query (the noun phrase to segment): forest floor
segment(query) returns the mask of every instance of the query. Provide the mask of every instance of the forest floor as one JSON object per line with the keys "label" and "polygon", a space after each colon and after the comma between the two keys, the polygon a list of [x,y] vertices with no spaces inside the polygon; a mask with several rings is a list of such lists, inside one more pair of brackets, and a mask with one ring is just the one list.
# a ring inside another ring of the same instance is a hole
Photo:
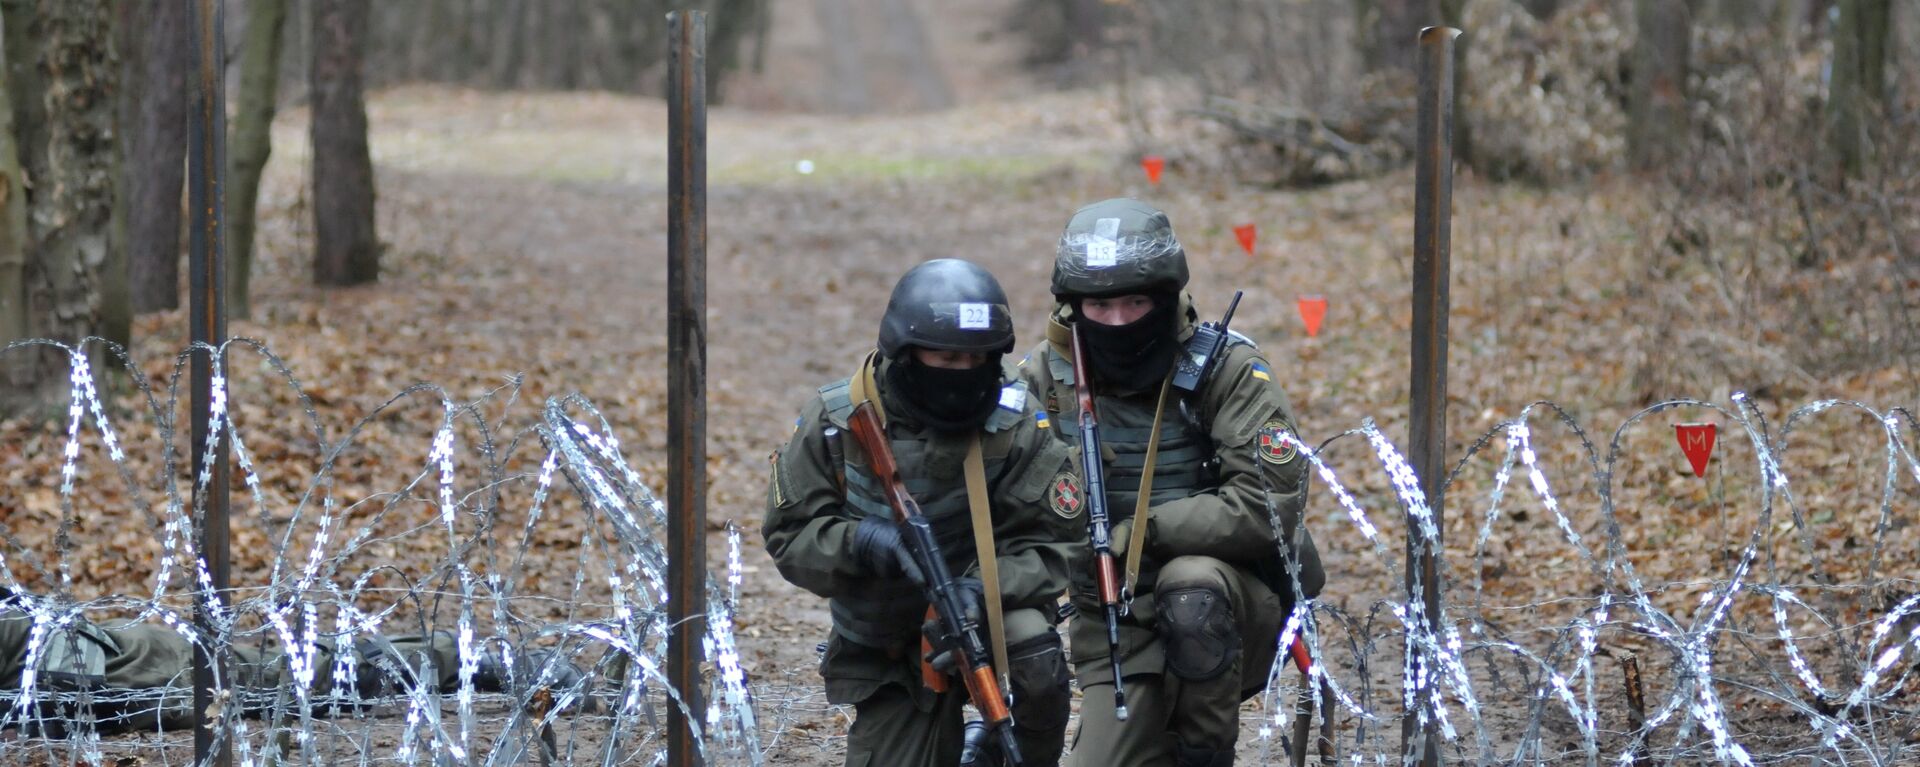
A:
{"label": "forest floor", "polygon": [[[1190,257],[1201,315],[1217,316],[1235,288],[1247,291],[1233,326],[1261,343],[1290,395],[1304,437],[1316,443],[1371,418],[1396,442],[1406,433],[1412,172],[1298,192],[1241,184],[1228,169],[1174,166],[1156,188],[1143,179],[1111,98],[1071,91],[928,114],[852,118],[712,109],[708,160],[708,445],[713,562],[724,556],[722,520],[747,530],[738,629],[775,765],[837,765],[850,712],[825,705],[813,666],[828,625],[824,603],[782,581],[758,540],[768,458],[815,387],[846,375],[872,343],[891,283],[925,258],[962,256],[991,268],[1011,295],[1022,350],[1040,338],[1054,238],[1074,207],[1108,196],[1141,195],[1169,211]],[[260,339],[287,362],[331,428],[342,429],[414,381],[433,381],[464,402],[523,375],[522,401],[580,392],[602,406],[643,478],[661,490],[666,462],[666,112],[661,102],[600,94],[502,94],[413,87],[377,94],[371,107],[384,257],[380,283],[350,290],[310,287],[303,114],[284,115],[265,187],[254,318],[233,323],[232,334]],[[1692,397],[1726,406],[1742,390],[1776,423],[1795,406],[1826,397],[1913,408],[1920,384],[1897,354],[1812,365],[1795,357],[1795,347],[1850,334],[1904,332],[1867,308],[1824,307],[1833,321],[1783,334],[1767,299],[1821,273],[1764,278],[1759,256],[1673,257],[1671,200],[1632,179],[1601,179],[1554,191],[1489,183],[1461,174],[1454,198],[1449,461],[1537,399],[1558,402],[1604,450],[1616,427],[1651,402]],[[1608,540],[1600,490],[1611,490],[1623,551],[1662,598],[1690,605],[1750,539],[1760,486],[1752,444],[1725,415],[1693,406],[1651,417],[1619,437],[1622,459],[1605,484],[1552,416],[1534,415],[1535,446],[1574,529]],[[1484,615],[1502,616],[1518,641],[1545,647],[1576,610],[1556,600],[1596,593],[1589,560],[1568,548],[1538,501],[1509,500],[1505,514],[1525,526],[1502,527],[1484,556],[1474,550],[1502,442],[1467,464],[1450,495],[1446,534],[1456,586],[1484,578]],[[1819,418],[1789,464],[1808,522],[1772,520],[1761,544],[1781,557],[1775,583],[1798,583],[1796,540],[1846,582],[1867,566],[1856,551],[1912,544],[1906,522],[1878,531],[1887,437],[1871,417]],[[48,557],[59,511],[60,425],[14,422],[0,425],[0,516],[18,541]],[[1329,570],[1328,601],[1358,615],[1395,590],[1398,577],[1327,493],[1316,494],[1309,517]],[[149,574],[159,550],[152,534],[84,513],[74,526],[77,593],[109,593]],[[1328,456],[1380,526],[1390,554],[1402,536],[1384,474],[1349,446]],[[185,339],[183,311],[141,317],[135,355],[149,379],[162,383]],[[1667,424],[1716,419],[1723,442],[1710,480],[1694,480]],[[259,455],[274,499],[297,498],[318,456],[287,445]],[[387,443],[412,466],[425,465],[426,431],[365,437],[373,455]],[[392,477],[341,473],[335,491],[344,500],[395,488]],[[1317,338],[1303,333],[1295,298],[1323,294],[1331,307]],[[298,427],[236,391],[240,412],[294,442]],[[112,508],[111,484],[97,474],[82,486],[81,509]],[[1397,658],[1374,656],[1374,685],[1391,699]],[[1832,609],[1849,626],[1876,608],[1864,594]],[[1232,227],[1258,224],[1255,253],[1241,251]],[[1914,493],[1896,492],[1894,517],[1911,521]],[[1912,578],[1911,562],[1897,557],[1881,577]],[[1242,748],[1249,764],[1266,748],[1248,730]],[[153,427],[128,426],[127,444],[154,439]],[[1728,222],[1725,242],[1763,239]],[[156,458],[135,452],[136,474],[151,476]],[[240,556],[236,573],[268,564]]]}

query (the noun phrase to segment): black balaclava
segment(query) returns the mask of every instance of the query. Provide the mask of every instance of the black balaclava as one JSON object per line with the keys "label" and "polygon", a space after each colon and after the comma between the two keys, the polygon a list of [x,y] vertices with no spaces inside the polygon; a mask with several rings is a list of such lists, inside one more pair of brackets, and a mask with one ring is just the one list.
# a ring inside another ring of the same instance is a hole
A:
{"label": "black balaclava", "polygon": [[1134,322],[1126,325],[1107,325],[1087,319],[1081,306],[1084,299],[1076,299],[1073,304],[1075,317],[1088,352],[1088,369],[1095,381],[1122,393],[1143,392],[1159,385],[1169,372],[1180,350],[1175,315],[1178,303],[1174,294],[1162,290],[1148,294],[1155,307]]}
{"label": "black balaclava", "polygon": [[908,353],[889,361],[885,372],[888,407],[939,432],[964,432],[982,427],[996,405],[1002,381],[1001,354],[989,354],[982,365],[967,369],[948,369],[925,366],[914,359],[909,347]]}

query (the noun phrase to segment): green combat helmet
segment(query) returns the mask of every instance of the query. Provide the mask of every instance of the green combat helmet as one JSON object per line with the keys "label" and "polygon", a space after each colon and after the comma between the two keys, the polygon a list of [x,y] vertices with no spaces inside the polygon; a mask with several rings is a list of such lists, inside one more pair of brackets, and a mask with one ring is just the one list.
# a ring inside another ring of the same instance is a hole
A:
{"label": "green combat helmet", "polygon": [[1189,272],[1184,251],[1176,237],[1165,212],[1132,198],[1114,198],[1090,204],[1077,211],[1070,219],[1059,241],[1051,286],[1054,296],[1064,300],[1067,296],[1104,297],[1162,290],[1179,292],[1188,282]]}

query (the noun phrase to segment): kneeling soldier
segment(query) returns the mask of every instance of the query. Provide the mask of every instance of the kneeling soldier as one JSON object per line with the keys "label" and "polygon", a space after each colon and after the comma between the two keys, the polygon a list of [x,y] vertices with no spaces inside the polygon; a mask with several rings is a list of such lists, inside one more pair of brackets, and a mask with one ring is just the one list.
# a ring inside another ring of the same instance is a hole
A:
{"label": "kneeling soldier", "polygon": [[[873,465],[848,432],[850,417],[865,402],[878,410],[903,483],[926,518],[949,570],[967,584],[976,610],[1003,633],[1016,742],[1026,766],[1047,767],[1058,763],[1068,716],[1069,682],[1053,606],[1067,586],[1070,526],[1057,510],[1077,502],[1078,484],[1068,448],[1045,433],[1048,424],[1001,358],[1015,344],[1005,292],[988,272],[966,260],[940,259],[913,268],[895,286],[881,324],[877,351],[868,354],[853,377],[826,385],[804,407],[790,441],[775,455],[763,535],[782,576],[828,601],[833,625],[821,667],[829,702],[855,705],[845,764],[893,767],[951,767],[961,760],[965,692],[957,683],[938,693],[939,676],[923,681],[922,621],[929,606]],[[980,547],[990,545],[997,572],[981,566]],[[1005,612],[991,615],[995,600]]]}
{"label": "kneeling soldier", "polygon": [[1085,767],[1226,767],[1233,762],[1240,702],[1263,687],[1277,649],[1277,635],[1295,599],[1294,571],[1303,595],[1316,596],[1325,578],[1310,537],[1292,549],[1305,498],[1304,464],[1280,437],[1295,428],[1286,397],[1264,355],[1245,337],[1232,332],[1210,365],[1194,365],[1207,350],[1184,348],[1197,330],[1185,255],[1165,213],[1136,200],[1114,198],[1075,212],[1058,244],[1051,289],[1058,300],[1045,340],[1027,357],[1021,372],[1066,441],[1077,439],[1077,410],[1071,333],[1078,328],[1098,419],[1113,546],[1125,554],[1136,595],[1119,626],[1122,677],[1131,715],[1118,716],[1104,614],[1094,588],[1087,528],[1076,530],[1073,600],[1079,611],[1070,628],[1074,660],[1085,695],[1071,763]]}

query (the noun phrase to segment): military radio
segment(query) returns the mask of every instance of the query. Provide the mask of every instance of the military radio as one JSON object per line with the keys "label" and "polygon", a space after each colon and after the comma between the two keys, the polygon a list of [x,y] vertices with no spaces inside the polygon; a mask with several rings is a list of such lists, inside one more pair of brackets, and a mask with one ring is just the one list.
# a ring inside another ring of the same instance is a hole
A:
{"label": "military radio", "polygon": [[1229,338],[1228,326],[1242,296],[1242,291],[1236,291],[1230,304],[1220,322],[1203,322],[1188,340],[1182,353],[1178,358],[1174,375],[1171,383],[1174,388],[1186,392],[1198,392],[1203,385],[1215,361],[1225,349]]}

